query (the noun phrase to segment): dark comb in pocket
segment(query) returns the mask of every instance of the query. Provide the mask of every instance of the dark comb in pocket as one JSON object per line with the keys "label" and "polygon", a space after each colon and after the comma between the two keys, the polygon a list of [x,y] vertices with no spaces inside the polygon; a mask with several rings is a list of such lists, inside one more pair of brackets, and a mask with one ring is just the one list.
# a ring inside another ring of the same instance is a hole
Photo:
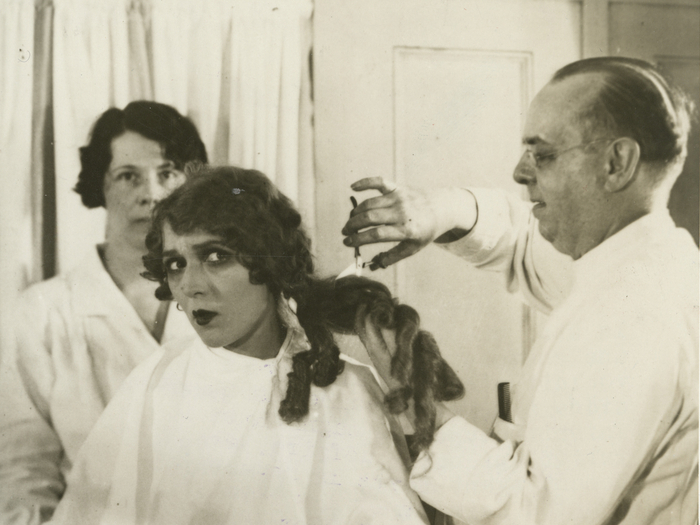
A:
{"label": "dark comb in pocket", "polygon": [[502,382],[498,384],[498,397],[499,417],[505,421],[512,423],[511,407],[510,386],[509,382]]}

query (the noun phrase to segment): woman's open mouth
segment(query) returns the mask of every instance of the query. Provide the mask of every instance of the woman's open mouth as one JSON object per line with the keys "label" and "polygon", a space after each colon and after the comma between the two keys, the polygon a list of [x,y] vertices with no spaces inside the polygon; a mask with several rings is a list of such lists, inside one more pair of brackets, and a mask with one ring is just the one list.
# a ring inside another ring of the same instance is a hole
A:
{"label": "woman's open mouth", "polygon": [[200,309],[198,310],[193,310],[192,314],[195,321],[198,325],[203,326],[207,325],[217,314],[216,312]]}

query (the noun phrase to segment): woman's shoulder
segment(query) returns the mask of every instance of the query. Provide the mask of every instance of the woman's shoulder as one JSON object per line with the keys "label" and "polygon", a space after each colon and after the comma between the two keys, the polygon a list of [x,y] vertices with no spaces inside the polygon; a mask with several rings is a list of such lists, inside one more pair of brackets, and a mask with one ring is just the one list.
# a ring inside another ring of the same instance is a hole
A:
{"label": "woman's shoulder", "polygon": [[71,290],[65,275],[58,275],[46,280],[34,283],[29,286],[19,294],[18,299],[20,306],[25,305],[31,309],[55,307],[65,304],[69,304]]}
{"label": "woman's shoulder", "polygon": [[103,298],[101,296],[109,291],[118,289],[111,283],[111,279],[102,265],[95,249],[94,253],[88,253],[78,265],[47,279],[30,284],[18,297],[19,307],[32,310],[67,311],[78,305],[80,310],[87,309],[93,306],[99,311]]}
{"label": "woman's shoulder", "polygon": [[[148,359],[141,364],[137,369],[143,366],[145,370],[150,368],[150,373],[156,378],[163,375],[165,371],[186,361],[188,357],[195,351],[196,347],[200,340],[196,334],[190,334],[169,341],[162,345],[160,349]],[[147,362],[150,365],[146,366]]]}

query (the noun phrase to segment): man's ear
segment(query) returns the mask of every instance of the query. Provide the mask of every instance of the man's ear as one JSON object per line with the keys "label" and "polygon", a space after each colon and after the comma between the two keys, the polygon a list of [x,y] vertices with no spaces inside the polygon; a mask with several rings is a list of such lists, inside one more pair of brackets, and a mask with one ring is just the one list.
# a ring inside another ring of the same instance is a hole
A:
{"label": "man's ear", "polygon": [[615,140],[608,148],[607,153],[607,170],[604,188],[611,193],[619,191],[625,188],[634,179],[641,154],[639,145],[634,139],[623,137]]}

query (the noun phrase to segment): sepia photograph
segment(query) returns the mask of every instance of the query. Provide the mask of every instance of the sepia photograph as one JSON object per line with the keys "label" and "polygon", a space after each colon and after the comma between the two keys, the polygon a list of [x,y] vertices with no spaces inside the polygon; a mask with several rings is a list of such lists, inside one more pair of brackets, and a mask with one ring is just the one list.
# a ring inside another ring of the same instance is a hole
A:
{"label": "sepia photograph", "polygon": [[700,290],[700,0],[0,0],[0,511],[0,525],[698,525],[698,379]]}

